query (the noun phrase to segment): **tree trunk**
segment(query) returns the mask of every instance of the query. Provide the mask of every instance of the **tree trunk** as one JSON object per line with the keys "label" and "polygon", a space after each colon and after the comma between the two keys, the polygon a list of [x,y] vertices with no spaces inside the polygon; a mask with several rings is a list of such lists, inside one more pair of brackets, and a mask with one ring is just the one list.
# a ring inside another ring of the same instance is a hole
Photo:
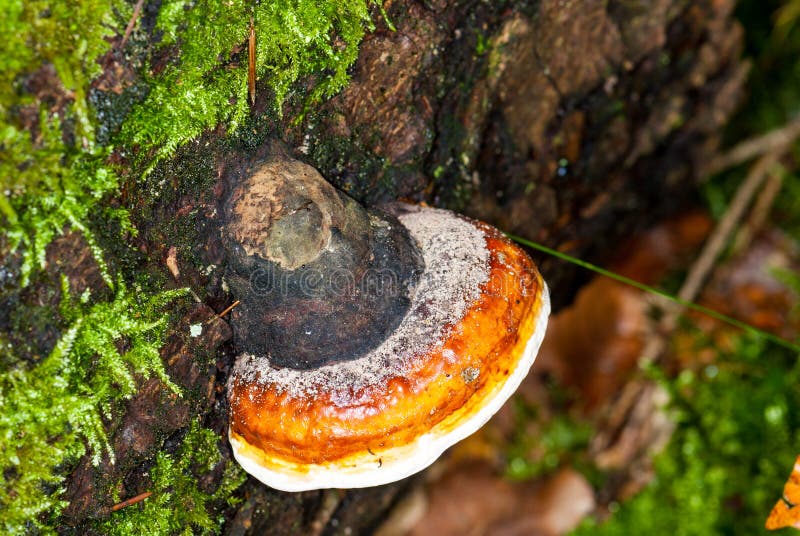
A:
{"label": "tree trunk", "polygon": [[[190,422],[198,420],[224,437],[227,427],[225,382],[237,349],[226,321],[214,317],[233,301],[223,286],[223,248],[219,238],[217,209],[231,182],[268,145],[278,139],[298,158],[314,166],[331,182],[365,204],[402,197],[454,209],[508,231],[589,260],[602,262],[605,252],[621,238],[695,201],[699,170],[718,145],[719,132],[739,100],[747,69],[740,59],[742,31],[731,15],[734,0],[643,0],[485,2],[474,0],[390,0],[385,4],[394,32],[376,11],[377,29],[363,40],[350,84],[337,96],[309,110],[290,104],[279,121],[267,112],[273,98],[268,87],[260,87],[249,123],[230,137],[221,128],[178,150],[177,156],[158,165],[144,183],[129,186],[118,201],[131,209],[139,234],[135,244],[140,257],[121,252],[111,263],[133,263],[138,271],[168,273],[168,265],[176,266],[174,286],[193,288],[201,302],[183,308],[162,355],[170,377],[184,389],[184,397],[176,399],[158,379],[148,379],[126,404],[123,417],[107,425],[117,463],[94,466],[86,455],[67,478],[62,533],[87,533],[93,519],[109,515],[113,492],[128,498],[147,475],[157,451],[177,452]],[[251,478],[236,492],[243,500],[236,506],[219,505],[229,534],[357,534],[374,529],[415,478],[376,489],[291,494],[272,490]],[[49,246],[51,276],[62,266],[76,290],[101,286],[101,279],[86,257],[87,243],[72,233]],[[553,293],[555,308],[570,302],[586,275],[549,257],[535,256]],[[201,485],[213,490],[222,477],[222,469],[212,471]],[[190,324],[207,324],[200,337],[186,338]],[[164,181],[166,193],[153,200],[147,192]]]}

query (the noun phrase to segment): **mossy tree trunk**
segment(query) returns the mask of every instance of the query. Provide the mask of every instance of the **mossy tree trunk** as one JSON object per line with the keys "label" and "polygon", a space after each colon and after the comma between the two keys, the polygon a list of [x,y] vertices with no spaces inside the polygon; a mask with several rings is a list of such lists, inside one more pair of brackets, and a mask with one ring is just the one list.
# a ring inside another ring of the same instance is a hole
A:
{"label": "mossy tree trunk", "polygon": [[[719,131],[738,102],[747,68],[740,60],[741,28],[731,19],[732,1],[639,0],[494,2],[442,0],[397,0],[385,3],[394,32],[375,10],[376,30],[363,39],[349,85],[332,99],[306,110],[298,99],[288,101],[280,117],[271,110],[275,97],[268,83],[260,84],[250,117],[232,134],[223,128],[209,131],[160,164],[142,181],[129,181],[112,203],[129,208],[139,236],[131,237],[136,253],[108,244],[109,263],[165,280],[168,286],[191,288],[200,301],[176,308],[170,336],[161,353],[169,375],[184,391],[179,398],[156,377],[143,382],[117,418],[105,423],[116,459],[95,465],[88,454],[69,472],[64,498],[69,504],[58,522],[63,533],[91,533],[97,518],[108,518],[116,497],[128,498],[148,488],[157,452],[179,453],[190,423],[197,419],[223,437],[226,429],[225,381],[237,349],[226,322],[213,316],[232,302],[223,285],[224,258],[219,240],[217,210],[231,180],[272,141],[281,140],[297,158],[315,166],[330,182],[366,203],[404,197],[458,210],[509,231],[588,260],[603,262],[603,252],[624,236],[692,203],[699,170],[717,146]],[[249,479],[235,493],[244,500],[233,506],[217,505],[228,534],[356,534],[373,530],[414,479],[376,489],[335,492],[280,493]],[[40,289],[66,271],[76,294],[88,288],[102,289],[102,276],[91,261],[87,244],[77,234],[68,234],[48,247],[48,274],[22,300],[55,300]],[[541,256],[537,259],[553,291],[555,307],[568,303],[585,277],[574,269]],[[110,54],[104,64],[106,81],[128,74],[124,59]],[[223,477],[222,462],[200,480],[200,488],[213,492]],[[44,327],[35,332],[44,348],[57,336]],[[144,17],[154,17],[160,2],[145,2]],[[317,78],[302,80],[299,90],[311,90]],[[190,337],[190,325],[204,325],[201,336]]]}

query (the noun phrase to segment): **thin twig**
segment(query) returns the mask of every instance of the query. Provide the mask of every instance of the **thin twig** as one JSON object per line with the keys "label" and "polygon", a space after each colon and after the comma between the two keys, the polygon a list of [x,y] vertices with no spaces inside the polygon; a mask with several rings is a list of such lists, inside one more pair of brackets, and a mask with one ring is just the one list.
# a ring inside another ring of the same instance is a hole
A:
{"label": "thin twig", "polygon": [[248,43],[248,88],[249,98],[251,106],[255,106],[256,96],[256,37],[254,21],[254,17],[251,15],[250,22],[250,27]]}
{"label": "thin twig", "polygon": [[698,294],[717,258],[721,253],[729,238],[751,202],[757,191],[764,182],[785,151],[785,146],[761,157],[752,167],[745,180],[740,186],[727,209],[704,246],[702,251],[690,270],[678,295],[681,299],[689,301],[694,300]]}
{"label": "thin twig", "polygon": [[746,222],[742,227],[737,235],[733,246],[735,251],[740,251],[745,248],[752,238],[763,226],[782,187],[784,178],[784,173],[780,170],[773,170],[769,175],[766,183],[758,197]]}
{"label": "thin twig", "polygon": [[151,496],[152,492],[148,491],[135,496],[119,503],[111,507],[111,511],[117,511],[142,501]]}
{"label": "thin twig", "polygon": [[[695,300],[719,257],[758,190],[769,175],[788,146],[784,145],[764,155],[753,165],[744,181],[739,187],[733,199],[705,244],[700,254],[693,263],[677,295],[680,301],[691,302]],[[667,336],[676,328],[680,315],[685,311],[685,307],[671,303],[661,306],[666,312],[659,323],[659,336],[650,338],[642,353],[643,363],[651,362],[658,359],[666,348]]]}
{"label": "thin twig", "polygon": [[229,306],[220,313],[208,319],[205,323],[207,324],[217,319],[222,318],[227,315],[230,311],[241,303],[240,300],[236,300]]}
{"label": "thin twig", "polygon": [[725,153],[714,158],[703,171],[704,176],[709,176],[726,169],[736,166],[761,155],[786,147],[800,136],[800,114],[798,116],[782,127],[767,133],[739,143]]}
{"label": "thin twig", "polygon": [[228,314],[231,310],[240,304],[240,300],[237,300],[234,302],[220,313],[220,314],[216,317],[221,318]]}
{"label": "thin twig", "polygon": [[120,49],[125,48],[124,47],[132,32],[139,17],[141,10],[143,6],[144,0],[138,0],[136,4],[132,15],[127,26],[122,40],[119,46]]}
{"label": "thin twig", "polygon": [[343,496],[343,491],[336,489],[327,489],[322,491],[322,498],[320,507],[310,525],[308,532],[309,536],[318,536],[322,534],[332,518],[337,509],[341,503]]}

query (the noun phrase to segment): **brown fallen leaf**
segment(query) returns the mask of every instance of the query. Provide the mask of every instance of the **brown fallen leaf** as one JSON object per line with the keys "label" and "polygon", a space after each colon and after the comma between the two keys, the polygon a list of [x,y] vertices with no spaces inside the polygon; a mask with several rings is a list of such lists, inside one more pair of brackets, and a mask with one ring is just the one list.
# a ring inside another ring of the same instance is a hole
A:
{"label": "brown fallen leaf", "polygon": [[[551,372],[563,385],[576,389],[587,413],[591,413],[616,396],[635,369],[651,330],[647,309],[648,296],[633,288],[604,277],[596,277],[580,291],[572,305],[551,318],[548,332],[534,370],[538,372]],[[616,253],[616,259],[610,266],[611,271],[647,284],[658,284],[666,274],[685,263],[688,257],[695,252],[711,228],[711,221],[705,213],[692,212],[669,220],[622,243]]]}
{"label": "brown fallen leaf", "polygon": [[595,496],[592,488],[583,476],[570,468],[563,468],[543,482],[535,491],[522,497],[521,502],[523,514],[497,524],[491,531],[492,536],[529,536],[533,535],[550,536],[558,536],[566,534],[576,528],[585,517],[595,509]]}
{"label": "brown fallen leaf", "polygon": [[645,341],[648,325],[644,299],[640,291],[603,277],[597,277],[580,291],[573,305],[563,310],[552,318],[535,369],[540,372],[551,372],[561,384],[576,389],[586,411],[590,412],[616,395],[635,369]]}
{"label": "brown fallen leaf", "polygon": [[616,251],[616,260],[608,268],[614,272],[646,284],[658,284],[670,270],[684,267],[689,259],[694,256],[712,228],[713,222],[705,212],[690,212],[667,220],[621,244]]}

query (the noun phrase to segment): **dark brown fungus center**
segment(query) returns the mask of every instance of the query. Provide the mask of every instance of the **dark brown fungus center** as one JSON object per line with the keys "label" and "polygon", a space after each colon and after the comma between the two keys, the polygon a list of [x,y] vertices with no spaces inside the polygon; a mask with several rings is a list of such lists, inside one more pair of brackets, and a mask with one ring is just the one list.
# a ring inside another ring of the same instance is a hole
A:
{"label": "dark brown fungus center", "polygon": [[366,209],[331,185],[312,167],[281,155],[253,165],[249,173],[234,186],[224,208],[223,240],[228,254],[227,280],[234,295],[242,304],[234,310],[232,321],[239,349],[255,355],[266,355],[274,366],[306,369],[357,358],[379,345],[400,323],[410,304],[410,298],[423,267],[422,258],[414,241],[394,216],[380,209]]}

